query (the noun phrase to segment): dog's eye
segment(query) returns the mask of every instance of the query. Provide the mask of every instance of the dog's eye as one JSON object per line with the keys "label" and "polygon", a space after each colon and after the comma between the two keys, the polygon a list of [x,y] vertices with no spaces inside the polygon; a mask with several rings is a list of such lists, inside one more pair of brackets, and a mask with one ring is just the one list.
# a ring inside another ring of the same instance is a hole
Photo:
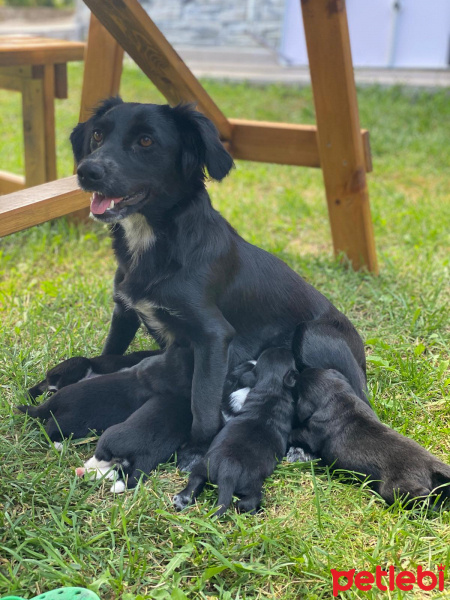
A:
{"label": "dog's eye", "polygon": [[101,143],[103,139],[103,135],[101,131],[99,130],[94,130],[92,135],[93,139],[96,143]]}
{"label": "dog's eye", "polygon": [[143,147],[149,147],[153,142],[151,138],[147,136],[142,136],[139,140],[139,144]]}

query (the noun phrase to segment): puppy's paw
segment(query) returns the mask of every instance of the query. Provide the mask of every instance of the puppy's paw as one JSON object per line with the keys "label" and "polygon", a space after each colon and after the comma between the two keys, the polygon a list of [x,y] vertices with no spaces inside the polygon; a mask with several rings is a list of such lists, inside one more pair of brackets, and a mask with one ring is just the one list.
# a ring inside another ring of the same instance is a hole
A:
{"label": "puppy's paw", "polygon": [[105,461],[99,460],[94,456],[84,463],[85,474],[90,475],[90,478],[94,480],[104,477],[111,480],[115,480],[117,474],[114,469],[114,465],[113,461]]}
{"label": "puppy's paw", "polygon": [[122,493],[126,491],[126,485],[124,481],[122,480],[118,480],[116,481],[115,481],[110,489],[110,492],[113,493],[117,494]]}
{"label": "puppy's paw", "polygon": [[290,447],[288,451],[286,456],[286,460],[291,463],[298,461],[301,462],[309,462],[317,458],[313,455],[308,453],[300,447]]}
{"label": "puppy's paw", "polygon": [[173,504],[175,508],[177,511],[181,511],[186,508],[191,504],[191,500],[190,496],[182,491],[174,496],[173,499]]}

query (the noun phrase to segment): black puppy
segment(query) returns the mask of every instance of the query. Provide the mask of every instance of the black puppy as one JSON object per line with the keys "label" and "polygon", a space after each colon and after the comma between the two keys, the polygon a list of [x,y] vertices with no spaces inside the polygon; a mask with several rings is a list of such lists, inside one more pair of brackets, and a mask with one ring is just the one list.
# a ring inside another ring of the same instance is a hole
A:
{"label": "black puppy", "polygon": [[[47,434],[52,442],[57,442],[71,435],[75,438],[84,437],[93,431],[101,432],[113,425],[122,422],[154,395],[158,395],[161,387],[166,388],[171,381],[167,370],[173,371],[173,360],[168,367],[169,355],[156,353],[140,361],[137,365],[116,373],[83,380],[65,387],[58,391],[45,402],[37,406],[18,406],[19,410],[37,418],[47,420],[46,427]],[[148,371],[151,364],[152,377],[148,378]],[[189,351],[179,353],[184,358],[186,353],[190,355]],[[190,360],[184,360],[188,365]],[[190,385],[187,389],[189,394]],[[183,363],[182,368],[186,368]]]}
{"label": "black puppy", "polygon": [[88,121],[77,126],[71,136],[80,187],[92,192],[91,213],[96,220],[110,224],[114,250],[118,264],[114,288],[115,307],[103,354],[123,354],[142,322],[164,349],[174,342],[192,349],[195,365],[193,377],[191,405],[193,418],[190,439],[178,454],[181,466],[186,468],[203,455],[221,425],[221,398],[227,373],[243,362],[258,356],[265,348],[279,346],[290,348],[296,326],[300,323],[295,356],[298,368],[320,366],[332,367],[342,371],[355,385],[355,392],[363,398],[365,393],[365,359],[362,341],[351,323],[329,301],[278,258],[246,242],[213,208],[205,186],[206,169],[214,180],[222,180],[233,166],[232,158],[226,151],[212,122],[203,115],[185,106],[172,107],[149,104],[123,103],[118,97],[105,101]]}
{"label": "black puppy", "polygon": [[[158,377],[153,364],[151,380],[147,380],[145,365],[136,369],[149,395],[147,401],[124,421],[108,428],[99,439],[94,456],[85,463],[84,470],[78,470],[79,475],[92,471],[98,476],[102,476],[115,465],[119,465],[122,478],[115,482],[111,491],[122,492],[127,488],[134,488],[142,475],[146,476],[161,463],[166,462],[188,437],[192,421],[192,415],[190,407],[191,386],[193,369],[193,355],[188,349],[182,349],[176,353],[172,346],[165,354],[153,359],[160,365],[160,373]],[[176,370],[169,374],[168,369]],[[159,435],[161,431],[165,432],[164,436]]]}
{"label": "black puppy", "polygon": [[196,464],[191,473],[187,487],[174,497],[174,505],[179,511],[193,502],[202,490],[207,480],[218,485],[219,491],[218,503],[220,507],[215,514],[220,515],[224,513],[231,503],[233,494],[239,495],[238,509],[244,512],[255,512],[260,506],[264,479],[272,474],[278,461],[285,455],[288,437],[291,430],[294,411],[294,399],[292,393],[298,376],[292,354],[289,350],[282,348],[269,348],[262,353],[253,369],[242,375],[241,382],[251,388],[242,407],[236,416],[227,421],[224,427],[214,439],[203,460]]}
{"label": "black puppy", "polygon": [[305,447],[314,454],[319,456],[325,465],[356,472],[372,479],[373,487],[388,504],[392,504],[397,496],[409,499],[427,497],[435,490],[444,497],[450,497],[450,487],[437,488],[450,482],[450,467],[439,460],[414,441],[398,433],[379,421],[370,408],[356,396],[353,389],[342,375],[335,370],[307,369],[301,373],[298,386],[299,394],[297,411],[300,427],[292,431],[290,438],[291,443]]}
{"label": "black puppy", "polygon": [[145,358],[161,353],[161,350],[153,351],[139,351],[125,355],[104,355],[92,358],[80,357],[72,357],[60,363],[48,371],[44,380],[43,380],[28,390],[28,394],[33,400],[47,391],[53,393],[67,386],[82,380],[96,377],[100,375],[108,374],[132,367]]}

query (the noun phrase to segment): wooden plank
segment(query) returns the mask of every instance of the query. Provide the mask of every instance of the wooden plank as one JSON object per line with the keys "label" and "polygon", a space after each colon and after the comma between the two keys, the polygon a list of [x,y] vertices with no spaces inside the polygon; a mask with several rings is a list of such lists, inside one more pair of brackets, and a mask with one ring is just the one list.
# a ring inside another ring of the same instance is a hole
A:
{"label": "wooden plank", "polygon": [[54,64],[54,73],[55,85],[54,94],[55,98],[62,99],[66,99],[68,96],[68,88],[67,67],[66,63]]}
{"label": "wooden plank", "polygon": [[46,154],[45,129],[44,106],[44,83],[42,79],[27,79],[23,80],[22,99],[23,126],[24,138],[25,168],[26,185],[29,187],[34,185],[38,185],[46,181],[46,162],[45,158]]}
{"label": "wooden plank", "polygon": [[55,119],[54,94],[55,88],[55,74],[54,65],[44,65],[43,89],[44,125],[45,147],[45,162],[46,176],[44,181],[52,181],[57,178],[56,155],[56,142]]}
{"label": "wooden plank", "polygon": [[49,220],[63,216],[75,210],[88,206],[90,201],[88,194],[79,189],[75,175],[63,179],[20,191],[0,197],[0,237],[40,224]]}
{"label": "wooden plank", "polygon": [[25,185],[25,179],[23,176],[17,175],[4,171],[0,171],[0,195],[8,194],[24,189]]}
{"label": "wooden plank", "polygon": [[84,52],[84,43],[46,38],[37,38],[25,36],[0,36],[0,66],[38,65],[60,63],[71,61],[83,60]]}
{"label": "wooden plank", "polygon": [[182,102],[195,102],[200,110],[214,122],[223,140],[231,139],[231,127],[227,119],[153,22],[137,0],[112,0],[108,2],[101,0],[84,0],[91,10],[142,70],[146,74],[172,105]]}
{"label": "wooden plank", "polygon": [[319,150],[324,179],[335,253],[344,252],[355,268],[365,267],[377,273],[377,262],[365,170],[366,160],[361,136],[346,13],[344,0],[301,0],[317,123]]}
{"label": "wooden plank", "polygon": [[[262,162],[321,168],[320,157],[317,141],[317,126],[235,119],[229,119],[232,129],[232,135],[230,150],[234,158]],[[365,165],[366,171],[371,170],[370,150],[368,132],[363,130],[361,134],[366,152]]]}
{"label": "wooden plank", "polygon": [[90,117],[92,109],[104,98],[118,95],[119,92],[124,50],[101,24],[95,16],[91,15],[88,39],[85,52],[85,61],[80,114],[80,122],[84,122]]}

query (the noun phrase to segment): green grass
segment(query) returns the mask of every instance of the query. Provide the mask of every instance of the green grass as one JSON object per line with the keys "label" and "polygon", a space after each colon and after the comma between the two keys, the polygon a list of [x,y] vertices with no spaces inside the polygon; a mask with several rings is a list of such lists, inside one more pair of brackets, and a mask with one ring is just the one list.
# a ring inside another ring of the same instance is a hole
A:
{"label": "green grass", "polygon": [[[437,563],[449,564],[450,513],[408,513],[398,506],[389,509],[363,485],[351,484],[308,465],[282,464],[267,483],[264,512],[256,516],[236,515],[232,510],[220,520],[210,518],[216,495],[210,489],[192,509],[177,515],[171,507],[171,497],[187,480],[171,465],[163,465],[144,487],[122,497],[111,497],[107,484],[76,481],[74,469],[93,453],[95,442],[65,444],[62,455],[50,448],[41,427],[12,409],[24,399],[24,390],[39,379],[47,368],[74,354],[94,355],[100,352],[112,310],[111,286],[114,269],[107,232],[94,222],[77,227],[60,220],[1,240],[0,324],[1,452],[0,491],[0,595],[12,592],[28,597],[62,585],[83,585],[99,591],[102,598],[220,598],[224,600],[268,598],[331,598],[331,568],[375,571],[375,565],[415,568],[419,564],[436,572]],[[375,171],[368,177],[381,275],[352,272],[333,258],[321,173],[317,170],[241,162],[225,182],[209,186],[214,203],[246,239],[280,256],[348,314],[367,342],[369,384],[375,409],[384,422],[410,436],[446,461],[449,453],[449,237],[450,91],[431,93],[373,87],[359,90],[361,123],[371,131]],[[314,121],[311,89],[277,86],[259,87],[205,81],[205,85],[228,116],[306,122]],[[19,172],[23,168],[18,96],[0,91],[1,169]],[[57,104],[59,175],[69,175],[73,169],[68,137],[78,115],[81,68],[70,68],[70,98]],[[125,69],[122,93],[126,100],[161,101],[161,97],[135,68]],[[390,598],[450,597],[450,581],[445,592],[392,592]],[[343,593],[346,598],[380,598],[379,591]],[[134,349],[148,347],[148,339],[141,332],[133,344]]]}

